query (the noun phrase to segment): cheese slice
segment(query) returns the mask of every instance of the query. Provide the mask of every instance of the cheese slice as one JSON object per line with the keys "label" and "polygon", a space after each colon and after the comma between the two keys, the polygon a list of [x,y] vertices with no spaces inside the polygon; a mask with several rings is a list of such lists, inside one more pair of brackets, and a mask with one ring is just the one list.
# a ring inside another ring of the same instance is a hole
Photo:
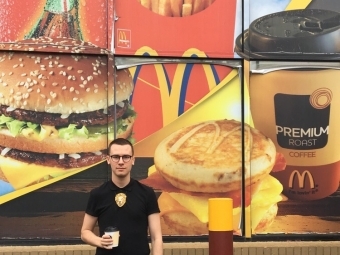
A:
{"label": "cheese slice", "polygon": [[[200,221],[204,223],[207,223],[209,219],[209,205],[208,201],[209,201],[207,197],[197,197],[182,193],[174,193],[172,192],[168,194],[182,206],[195,215],[199,220]],[[233,208],[233,215],[235,218],[235,216],[240,214],[241,208],[239,207],[235,207],[237,208]]]}
{"label": "cheese slice", "polygon": [[[101,163],[101,162],[85,167],[76,168],[68,169],[67,170],[58,168],[42,166],[20,162],[9,158],[5,158],[0,155],[0,168],[5,175],[6,179],[10,179],[10,184],[16,188],[15,190],[9,193],[6,193],[0,196],[0,205],[4,203],[26,194],[33,191],[64,179],[81,172],[94,166]],[[31,185],[34,181],[35,185]]]}
{"label": "cheese slice", "polygon": [[57,129],[53,126],[41,125],[41,130],[39,133],[30,128],[26,128],[22,129],[21,134],[22,135],[27,138],[37,141],[41,141],[45,139],[46,138],[53,137],[57,139],[58,139],[58,133]]}
{"label": "cheese slice", "polygon": [[[283,188],[282,184],[278,180],[270,175],[263,179],[256,193],[252,194],[252,198],[251,205],[245,208],[246,212],[246,215],[250,215],[251,228],[254,230],[259,223],[270,208],[275,204],[282,200],[281,191],[282,193]],[[208,198],[199,197],[193,196],[187,194],[170,192],[169,195],[175,200],[184,208],[185,208],[196,216],[201,222],[206,223],[208,222],[208,212],[209,214]],[[234,229],[238,229],[237,224],[241,223],[240,222],[241,212],[241,208],[239,207],[233,209],[233,221]]]}
{"label": "cheese slice", "polygon": [[27,186],[39,180],[46,178],[50,176],[54,178],[62,175],[68,173],[68,170],[63,169],[55,167],[42,166],[34,164],[30,164],[15,160],[8,157],[0,157],[0,167],[3,173],[7,179],[10,184],[17,190]]}
{"label": "cheese slice", "polygon": [[[202,215],[204,213],[208,215],[208,211],[207,213],[208,208],[204,205],[200,204],[194,204],[191,208],[191,210],[189,210],[178,202],[176,198],[175,200],[173,197],[175,193],[162,192],[162,193],[159,197],[158,201],[161,212],[161,216],[163,215],[172,214],[176,214],[177,218],[180,219],[185,212],[189,212],[196,216],[197,221],[199,221],[202,223],[207,223],[206,216]],[[233,208],[233,229],[235,233],[240,233],[241,215],[241,209],[242,208],[238,207],[237,208]],[[202,209],[202,213],[198,215],[197,212]],[[208,232],[208,227],[206,231]],[[176,194],[180,195],[179,193]],[[191,199],[190,197],[189,200]],[[195,208],[197,209],[192,209]]]}
{"label": "cheese slice", "polygon": [[208,200],[207,198],[199,197],[195,197],[187,194],[175,193],[170,193],[170,196],[177,201],[184,207],[195,215],[200,221],[204,223],[208,222]]}
{"label": "cheese slice", "polygon": [[258,191],[252,195],[251,205],[256,206],[261,206],[261,207],[265,206],[270,205],[270,206],[282,200],[281,194],[283,190],[283,187],[281,183],[275,178],[269,175],[261,182],[258,188]]}
{"label": "cheese slice", "polygon": [[272,205],[276,204],[282,200],[281,191],[282,193],[283,188],[282,184],[275,178],[270,175],[264,179],[260,185],[258,191],[253,195],[250,207],[251,226],[252,230],[255,230],[259,223],[263,218]]}

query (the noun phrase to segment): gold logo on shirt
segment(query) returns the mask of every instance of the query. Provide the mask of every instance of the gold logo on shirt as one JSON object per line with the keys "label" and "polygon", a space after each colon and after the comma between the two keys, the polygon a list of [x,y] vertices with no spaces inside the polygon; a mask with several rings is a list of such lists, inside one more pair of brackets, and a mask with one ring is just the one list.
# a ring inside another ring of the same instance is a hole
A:
{"label": "gold logo on shirt", "polygon": [[126,202],[126,198],[127,198],[126,194],[122,193],[117,193],[119,194],[116,194],[115,198],[116,204],[120,207],[122,207]]}

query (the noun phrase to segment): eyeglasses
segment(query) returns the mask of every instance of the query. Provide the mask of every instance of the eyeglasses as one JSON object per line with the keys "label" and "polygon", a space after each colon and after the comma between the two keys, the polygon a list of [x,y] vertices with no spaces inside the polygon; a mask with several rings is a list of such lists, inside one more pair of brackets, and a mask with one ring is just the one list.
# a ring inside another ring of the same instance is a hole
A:
{"label": "eyeglasses", "polygon": [[131,155],[121,155],[123,156],[117,155],[110,155],[110,157],[112,161],[117,163],[118,162],[119,162],[122,157],[123,162],[126,163],[130,161],[132,157]]}

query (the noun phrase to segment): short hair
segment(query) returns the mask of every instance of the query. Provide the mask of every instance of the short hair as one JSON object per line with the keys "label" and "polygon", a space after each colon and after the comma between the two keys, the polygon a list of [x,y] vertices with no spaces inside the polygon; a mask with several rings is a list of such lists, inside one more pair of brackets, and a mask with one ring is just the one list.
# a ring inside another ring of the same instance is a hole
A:
{"label": "short hair", "polygon": [[134,149],[132,143],[128,140],[124,138],[118,138],[114,139],[114,140],[110,142],[108,149],[108,153],[110,153],[110,152],[112,145],[116,144],[117,145],[129,145],[131,147],[132,155],[133,157],[134,153]]}

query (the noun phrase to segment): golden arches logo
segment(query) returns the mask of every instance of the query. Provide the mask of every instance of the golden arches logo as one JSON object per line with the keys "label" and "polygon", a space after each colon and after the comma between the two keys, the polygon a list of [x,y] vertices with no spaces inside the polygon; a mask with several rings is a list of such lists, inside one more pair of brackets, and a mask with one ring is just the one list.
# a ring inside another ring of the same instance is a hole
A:
{"label": "golden arches logo", "polygon": [[[163,120],[163,127],[169,124],[178,118],[178,113],[180,102],[182,87],[182,83],[185,71],[188,64],[184,62],[182,63],[178,63],[171,86],[171,93],[169,93],[167,82],[167,78],[163,68],[162,64],[154,64],[154,68],[156,73],[159,87],[161,102],[162,106]],[[210,90],[219,89],[216,85],[222,84],[226,84],[238,75],[238,70],[234,69],[225,77],[217,84],[214,78],[214,74],[209,64],[203,64],[202,67],[205,74],[207,84]],[[145,53],[151,56],[159,56],[157,51],[145,45],[136,51],[136,55],[145,55]],[[183,57],[191,56],[194,49],[190,49],[183,53]],[[137,67],[132,67],[128,69],[134,78],[136,71]],[[206,57],[205,52],[197,50],[196,55],[202,57]],[[234,87],[238,94],[239,87]],[[230,97],[235,97],[235,94],[230,93]],[[207,95],[201,99],[202,101],[208,97]]]}
{"label": "golden arches logo", "polygon": [[308,176],[310,185],[310,188],[315,188],[315,185],[313,177],[311,173],[307,170],[303,171],[301,175],[300,172],[296,170],[294,170],[291,174],[289,180],[289,188],[293,188],[293,184],[295,175],[296,175],[298,180],[298,185],[300,189],[304,188],[304,184],[306,177],[307,176]]}
{"label": "golden arches logo", "polygon": [[119,31],[118,35],[119,41],[126,41],[127,39],[126,33],[123,31]]}
{"label": "golden arches logo", "polygon": [[118,30],[118,46],[121,47],[129,47],[130,41],[130,36],[129,31],[125,30]]}

